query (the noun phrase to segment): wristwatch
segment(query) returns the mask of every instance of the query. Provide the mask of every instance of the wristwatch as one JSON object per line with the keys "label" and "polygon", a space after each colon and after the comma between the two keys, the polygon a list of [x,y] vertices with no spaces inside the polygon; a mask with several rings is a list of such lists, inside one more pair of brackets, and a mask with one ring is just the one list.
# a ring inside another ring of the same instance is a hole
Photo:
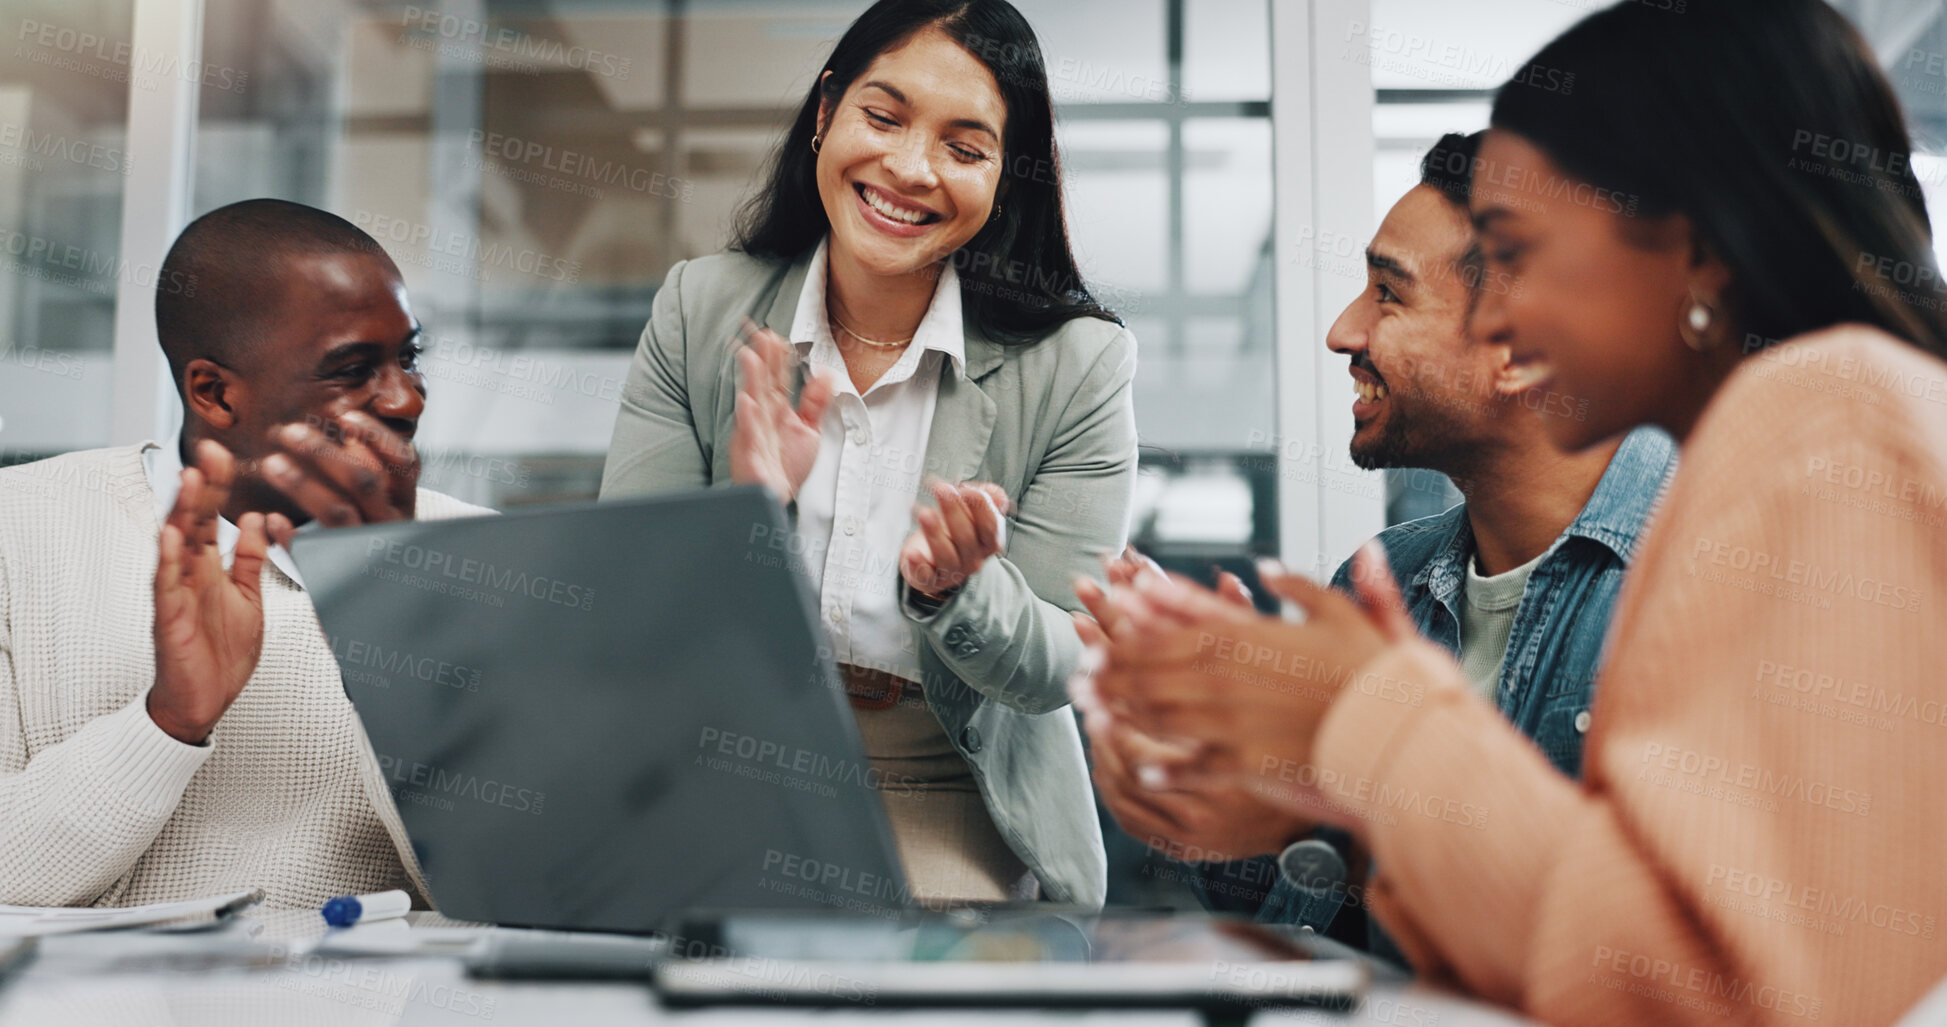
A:
{"label": "wristwatch", "polygon": [[1280,876],[1297,888],[1312,891],[1326,891],[1342,886],[1348,876],[1348,867],[1343,857],[1330,843],[1317,839],[1304,839],[1287,846],[1280,854],[1277,860]]}

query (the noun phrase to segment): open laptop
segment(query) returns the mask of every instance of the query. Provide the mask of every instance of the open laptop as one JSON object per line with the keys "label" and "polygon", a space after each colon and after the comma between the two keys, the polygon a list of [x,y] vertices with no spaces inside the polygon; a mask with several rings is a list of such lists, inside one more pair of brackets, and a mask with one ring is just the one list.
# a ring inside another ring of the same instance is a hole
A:
{"label": "open laptop", "polygon": [[1149,914],[1079,915],[1050,906],[934,912],[915,910],[878,794],[798,560],[804,548],[767,492],[752,486],[439,522],[412,522],[308,533],[295,540],[293,553],[441,913],[500,925],[664,935],[654,950],[537,932],[510,934],[472,970],[498,976],[650,975],[670,1004],[1192,1005],[1232,1009],[1274,1004],[1345,1006],[1365,987],[1366,968],[1247,924]]}
{"label": "open laptop", "polygon": [[292,551],[437,904],[444,915],[495,924],[648,933],[677,911],[756,909],[896,910],[908,905],[909,891],[851,712],[816,618],[814,595],[796,565],[801,553],[777,503],[759,487],[740,487],[457,520],[397,523],[303,534]]}

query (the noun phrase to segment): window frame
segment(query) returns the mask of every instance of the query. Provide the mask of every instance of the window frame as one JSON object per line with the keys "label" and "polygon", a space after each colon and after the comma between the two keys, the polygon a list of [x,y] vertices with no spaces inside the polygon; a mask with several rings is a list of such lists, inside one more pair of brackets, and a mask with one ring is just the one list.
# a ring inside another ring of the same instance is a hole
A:
{"label": "window frame", "polygon": [[[1337,312],[1357,293],[1359,285],[1304,259],[1320,237],[1365,240],[1371,233],[1374,92],[1368,67],[1338,54],[1330,26],[1365,23],[1369,0],[1268,0],[1271,28],[1276,421],[1264,439],[1240,440],[1243,449],[1261,449],[1278,469],[1278,548],[1287,565],[1323,575],[1384,526],[1384,490],[1378,475],[1349,468],[1342,443],[1351,433],[1350,407],[1329,368],[1323,338]],[[130,88],[128,146],[136,170],[129,176],[121,226],[122,253],[128,261],[159,263],[190,211],[198,112],[197,87],[178,75],[156,89]],[[155,338],[151,298],[144,289],[119,289],[115,307],[113,441],[174,435],[182,416]],[[202,56],[204,0],[134,0],[134,46],[193,67]],[[1172,152],[1181,155],[1181,121],[1212,111],[1179,109],[1162,112],[1172,121]],[[1140,110],[1096,109],[1084,117],[1156,116],[1147,104]],[[1182,235],[1179,175],[1172,199],[1172,236]],[[1252,116],[1254,103],[1222,103],[1226,114]],[[1180,267],[1172,267],[1172,281],[1180,284]]]}

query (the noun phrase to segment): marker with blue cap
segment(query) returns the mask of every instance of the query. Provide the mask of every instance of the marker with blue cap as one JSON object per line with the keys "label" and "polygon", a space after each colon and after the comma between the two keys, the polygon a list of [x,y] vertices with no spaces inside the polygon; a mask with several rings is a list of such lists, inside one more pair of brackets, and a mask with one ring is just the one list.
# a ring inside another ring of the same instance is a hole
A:
{"label": "marker with blue cap", "polygon": [[336,927],[348,927],[358,923],[402,917],[411,910],[411,898],[403,889],[378,893],[334,898],[325,903],[321,911],[322,916],[329,925]]}

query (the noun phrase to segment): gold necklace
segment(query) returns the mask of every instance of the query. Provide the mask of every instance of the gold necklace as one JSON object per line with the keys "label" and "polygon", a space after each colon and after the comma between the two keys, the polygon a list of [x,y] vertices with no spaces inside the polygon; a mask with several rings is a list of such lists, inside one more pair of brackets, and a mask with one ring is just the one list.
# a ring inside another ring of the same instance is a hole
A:
{"label": "gold necklace", "polygon": [[870,347],[889,349],[903,347],[911,343],[913,338],[897,341],[883,341],[866,338],[842,322],[833,314],[828,309],[827,313],[828,319],[842,331],[857,341]]}

